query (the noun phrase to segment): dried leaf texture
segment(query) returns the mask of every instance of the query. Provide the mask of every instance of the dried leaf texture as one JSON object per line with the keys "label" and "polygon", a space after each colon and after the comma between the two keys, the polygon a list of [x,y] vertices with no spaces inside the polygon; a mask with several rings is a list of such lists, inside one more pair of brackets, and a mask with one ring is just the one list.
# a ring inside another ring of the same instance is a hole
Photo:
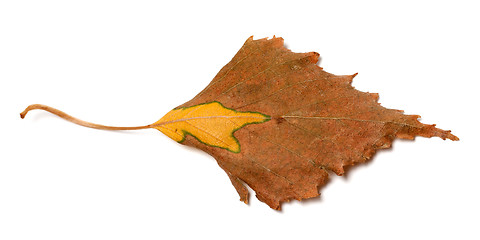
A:
{"label": "dried leaf texture", "polygon": [[223,68],[206,88],[190,101],[172,110],[157,122],[148,125],[131,127],[121,127],[102,125],[81,120],[49,106],[38,104],[29,105],[20,115],[23,119],[29,111],[38,109],[50,112],[64,119],[85,127],[107,130],[132,130],[156,128],[177,142],[201,149],[212,155],[226,172],[243,201],[247,203],[249,194],[246,184],[256,192],[256,197],[274,209],[281,209],[281,203],[293,199],[301,200],[318,196],[318,189],[326,183],[330,171],[342,176],[346,167],[369,160],[378,149],[389,148],[395,138],[412,139],[416,136],[431,137],[435,136],[444,139],[459,140],[449,132],[418,122],[419,115],[404,115],[402,111],[383,108],[378,102],[378,95],[355,90],[350,84],[355,75],[339,76],[325,72],[317,64],[319,53],[294,53],[284,47],[282,38],[248,40],[230,62]]}
{"label": "dried leaf texture", "polygon": [[181,143],[201,149],[214,157],[227,174],[239,194],[242,201],[248,202],[248,191],[245,184],[251,187],[256,193],[257,198],[275,209],[281,209],[281,203],[293,199],[299,200],[319,196],[318,188],[327,182],[329,170],[341,176],[346,166],[364,162],[373,156],[377,149],[389,148],[394,138],[412,139],[416,136],[431,137],[436,136],[444,139],[459,140],[449,132],[418,122],[419,115],[404,115],[401,111],[384,108],[377,102],[378,94],[361,92],[350,86],[355,75],[339,76],[325,72],[317,64],[319,54],[314,52],[304,53],[294,53],[284,47],[283,38],[253,40],[251,36],[234,57],[216,76],[208,86],[193,99],[178,107],[185,108],[216,101],[228,108],[240,111],[258,112],[270,116],[272,120],[259,124],[245,126],[234,133],[241,146],[241,151],[236,153],[220,148],[203,144],[190,135]]}

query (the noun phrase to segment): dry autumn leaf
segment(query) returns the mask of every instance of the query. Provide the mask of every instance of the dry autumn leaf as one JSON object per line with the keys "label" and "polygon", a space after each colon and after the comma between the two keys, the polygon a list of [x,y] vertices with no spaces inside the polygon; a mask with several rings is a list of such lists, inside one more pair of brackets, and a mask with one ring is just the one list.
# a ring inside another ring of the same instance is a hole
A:
{"label": "dry autumn leaf", "polygon": [[451,132],[420,123],[417,115],[404,115],[402,111],[384,108],[378,102],[378,94],[360,92],[350,85],[355,75],[339,76],[325,72],[317,64],[319,53],[294,53],[284,47],[283,38],[253,40],[251,36],[228,64],[224,66],[208,86],[190,101],[174,109],[154,124],[137,127],[112,127],[90,123],[72,117],[56,109],[42,105],[30,105],[21,115],[22,119],[29,110],[43,109],[75,123],[88,127],[111,130],[127,130],[156,128],[177,142],[201,149],[214,157],[227,174],[242,200],[247,204],[249,195],[246,184],[254,190],[258,199],[264,202],[274,209],[281,209],[281,203],[293,199],[299,200],[319,196],[318,188],[327,182],[329,171],[342,176],[345,167],[369,160],[378,149],[389,148],[395,138],[412,139],[416,136],[431,137],[435,136],[443,139],[458,140]]}

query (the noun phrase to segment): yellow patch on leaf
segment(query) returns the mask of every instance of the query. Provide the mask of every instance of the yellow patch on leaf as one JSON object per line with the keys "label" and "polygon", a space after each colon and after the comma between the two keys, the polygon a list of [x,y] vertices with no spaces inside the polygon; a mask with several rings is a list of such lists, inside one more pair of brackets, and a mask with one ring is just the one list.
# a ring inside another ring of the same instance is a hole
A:
{"label": "yellow patch on leaf", "polygon": [[178,142],[182,142],[187,134],[191,135],[201,142],[208,145],[223,148],[235,153],[240,152],[240,144],[233,134],[234,132],[248,124],[262,123],[270,120],[270,116],[255,112],[240,112],[224,107],[220,102],[211,102],[209,103],[196,105],[191,107],[175,109],[169,112],[152,126],[160,131],[172,139]]}

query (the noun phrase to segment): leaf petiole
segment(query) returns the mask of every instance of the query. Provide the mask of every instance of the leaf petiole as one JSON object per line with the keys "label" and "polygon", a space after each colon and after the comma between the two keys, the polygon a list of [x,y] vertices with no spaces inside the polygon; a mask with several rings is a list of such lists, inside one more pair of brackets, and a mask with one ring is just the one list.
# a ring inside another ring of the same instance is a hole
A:
{"label": "leaf petiole", "polygon": [[150,125],[130,127],[123,127],[109,126],[98,124],[93,123],[85,121],[79,119],[69,115],[64,112],[54,108],[45,105],[39,104],[32,104],[27,107],[21,114],[20,112],[20,117],[23,119],[29,111],[38,109],[46,111],[58,116],[59,117],[65,120],[72,122],[72,123],[86,127],[103,130],[137,130],[151,128],[152,126]]}

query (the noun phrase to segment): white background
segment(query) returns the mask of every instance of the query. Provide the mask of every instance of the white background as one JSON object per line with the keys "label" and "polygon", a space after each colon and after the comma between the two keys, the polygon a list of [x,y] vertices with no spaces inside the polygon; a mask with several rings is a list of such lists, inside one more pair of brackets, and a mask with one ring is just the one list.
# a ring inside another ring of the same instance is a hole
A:
{"label": "white background", "polygon": [[[301,239],[479,239],[480,207],[480,158],[478,152],[478,96],[480,40],[478,33],[480,19],[475,1],[296,1],[279,2],[241,1],[235,3],[202,1],[96,1],[1,1],[0,9],[0,239],[117,239]],[[407,114],[420,114],[424,123],[436,123],[439,128],[450,129],[461,139],[457,142],[418,138],[414,141],[395,141],[393,149],[380,151],[370,163],[355,167],[344,177],[334,176],[319,198],[302,202],[285,203],[281,212],[272,210],[252,196],[250,206],[242,203],[227,176],[207,154],[178,144],[154,129],[131,132],[113,132],[88,129],[74,125],[45,112],[33,111],[22,121],[18,114],[29,104],[40,103],[52,106],[85,120],[109,125],[130,126],[150,124],[203,89],[252,34],[256,38],[281,36],[289,48],[297,52],[317,51],[321,56],[320,66],[337,75],[359,73],[353,84],[359,90],[380,93],[380,101],[385,107],[405,110]]]}

